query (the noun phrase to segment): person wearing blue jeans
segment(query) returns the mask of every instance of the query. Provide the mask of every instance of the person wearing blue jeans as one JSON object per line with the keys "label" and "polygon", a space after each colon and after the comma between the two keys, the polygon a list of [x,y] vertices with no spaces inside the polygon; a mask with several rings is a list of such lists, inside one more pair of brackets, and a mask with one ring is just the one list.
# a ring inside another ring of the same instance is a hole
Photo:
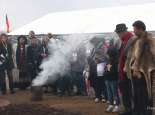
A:
{"label": "person wearing blue jeans", "polygon": [[111,105],[110,109],[111,107],[111,111],[114,104],[116,109],[117,108],[119,104],[118,90],[117,89],[118,85],[117,81],[110,81],[106,80],[105,82],[107,90],[107,94],[108,96],[107,97],[110,105]]}
{"label": "person wearing blue jeans", "polygon": [[117,59],[117,52],[114,48],[110,48],[112,49],[109,49],[108,54],[107,52],[109,60],[107,61],[109,61],[106,68],[105,77],[105,82],[107,90],[108,98],[109,103],[110,101],[108,108],[107,107],[106,112],[118,112],[119,110],[119,106],[118,108],[119,103],[118,90],[118,73],[117,69],[118,71],[117,66],[118,68]]}

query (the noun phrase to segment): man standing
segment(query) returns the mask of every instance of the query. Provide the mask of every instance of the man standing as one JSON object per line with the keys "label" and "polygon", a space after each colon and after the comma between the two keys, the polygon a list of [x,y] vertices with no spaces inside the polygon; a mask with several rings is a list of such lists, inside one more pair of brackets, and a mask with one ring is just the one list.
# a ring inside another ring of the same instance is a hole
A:
{"label": "man standing", "polygon": [[53,34],[52,33],[48,33],[47,36],[49,39],[49,40],[53,38]]}
{"label": "man standing", "polygon": [[122,23],[117,25],[116,24],[116,29],[115,31],[118,35],[121,41],[121,48],[119,50],[119,60],[118,73],[119,87],[121,94],[123,103],[125,110],[122,114],[121,112],[121,115],[124,115],[129,113],[130,114],[132,108],[131,107],[131,82],[130,80],[124,71],[125,59],[126,61],[124,50],[127,44],[129,39],[133,37],[132,33],[128,32],[127,29],[126,25]]}
{"label": "man standing", "polygon": [[8,38],[9,37],[5,34],[1,34],[0,37],[0,63],[1,61],[0,66],[0,83],[1,87],[0,85],[2,92],[2,94],[6,94],[6,73],[7,75],[9,80],[9,84],[10,90],[12,94],[14,93],[13,84],[13,79],[12,70],[14,67],[13,59],[13,55],[12,51],[13,51],[11,43],[9,43]]}
{"label": "man standing", "polygon": [[77,92],[75,92],[79,95],[85,95],[84,86],[84,80],[82,74],[83,76],[83,72],[85,64],[86,57],[85,53],[85,49],[82,45],[80,48],[79,46],[79,49],[74,52],[73,55],[71,65],[72,82],[72,85],[77,87]]}
{"label": "man standing", "polygon": [[28,74],[31,79],[31,80],[35,79],[37,75],[40,70],[39,68],[40,64],[40,57],[41,53],[40,49],[41,49],[39,45],[38,44],[38,40],[36,39],[31,39],[31,43],[30,44],[27,48],[27,53],[26,51],[27,58],[28,72]]}
{"label": "man standing", "polygon": [[30,31],[29,34],[29,39],[31,39],[35,38],[35,32],[34,31]]}
{"label": "man standing", "polygon": [[34,31],[31,31],[29,32],[28,41],[29,46],[31,44],[31,40],[36,39],[38,40],[38,45],[41,45],[41,41],[37,38]]}
{"label": "man standing", "polygon": [[155,87],[155,50],[154,52],[155,46],[155,40],[150,33],[146,32],[146,28],[145,24],[141,21],[137,21],[133,23],[134,32],[136,36],[136,37],[130,45],[130,48],[128,48],[128,52],[127,56],[128,58],[128,62],[126,66],[130,66],[128,68],[129,75],[131,75],[133,87],[134,101],[134,111],[135,115],[154,115],[155,113],[153,106],[154,107],[155,107],[155,103],[154,96],[155,98],[155,93],[153,88]]}

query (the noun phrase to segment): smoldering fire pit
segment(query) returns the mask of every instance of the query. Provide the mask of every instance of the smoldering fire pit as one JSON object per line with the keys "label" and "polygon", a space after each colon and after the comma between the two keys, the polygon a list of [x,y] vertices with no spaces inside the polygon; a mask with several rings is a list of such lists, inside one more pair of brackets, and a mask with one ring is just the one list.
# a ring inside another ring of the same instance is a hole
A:
{"label": "smoldering fire pit", "polygon": [[34,104],[20,104],[18,105],[10,105],[2,109],[1,107],[0,110],[0,115],[80,115],[80,113],[75,113],[67,112],[63,110],[53,109],[55,108],[50,108],[47,106],[40,105]]}
{"label": "smoldering fire pit", "polygon": [[39,101],[43,100],[43,91],[42,86],[32,86],[31,89],[32,96],[31,99],[33,101]]}

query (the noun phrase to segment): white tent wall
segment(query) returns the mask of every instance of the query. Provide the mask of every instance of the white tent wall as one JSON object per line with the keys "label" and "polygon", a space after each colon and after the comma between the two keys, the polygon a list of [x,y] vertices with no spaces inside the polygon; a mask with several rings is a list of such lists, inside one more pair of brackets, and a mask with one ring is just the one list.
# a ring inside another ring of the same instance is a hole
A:
{"label": "white tent wall", "polygon": [[8,34],[13,35],[19,35],[24,34],[22,35],[27,35],[30,30],[34,30],[36,34],[48,34],[46,33],[51,32],[54,34],[64,34],[83,33],[96,33],[113,32],[115,28],[115,25],[119,23],[126,23],[126,24],[129,28],[129,30],[132,30],[132,23],[137,20],[141,20],[144,21],[147,27],[147,30],[151,31],[155,30],[155,12],[154,14],[155,8],[155,3],[151,3],[147,4],[130,6],[119,7],[103,8],[93,9],[89,10],[73,11],[63,12],[53,13],[49,14],[18,29]]}

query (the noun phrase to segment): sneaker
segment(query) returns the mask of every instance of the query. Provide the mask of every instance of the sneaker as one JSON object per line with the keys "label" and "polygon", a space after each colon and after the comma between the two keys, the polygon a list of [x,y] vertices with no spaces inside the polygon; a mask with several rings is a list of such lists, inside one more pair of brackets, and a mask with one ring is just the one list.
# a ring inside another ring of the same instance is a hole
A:
{"label": "sneaker", "polygon": [[107,101],[103,98],[101,101],[104,103]]}
{"label": "sneaker", "polygon": [[113,110],[113,105],[109,105],[107,109],[106,108],[106,112],[112,112]]}
{"label": "sneaker", "polygon": [[114,107],[112,112],[114,113],[118,113],[119,112],[119,108],[120,107],[116,106]]}
{"label": "sneaker", "polygon": [[106,104],[110,104],[110,102],[108,101],[106,101]]}
{"label": "sneaker", "polygon": [[99,98],[95,98],[94,102],[95,100],[95,103],[97,103],[99,102]]}
{"label": "sneaker", "polygon": [[116,105],[116,101],[114,100],[113,104]]}

